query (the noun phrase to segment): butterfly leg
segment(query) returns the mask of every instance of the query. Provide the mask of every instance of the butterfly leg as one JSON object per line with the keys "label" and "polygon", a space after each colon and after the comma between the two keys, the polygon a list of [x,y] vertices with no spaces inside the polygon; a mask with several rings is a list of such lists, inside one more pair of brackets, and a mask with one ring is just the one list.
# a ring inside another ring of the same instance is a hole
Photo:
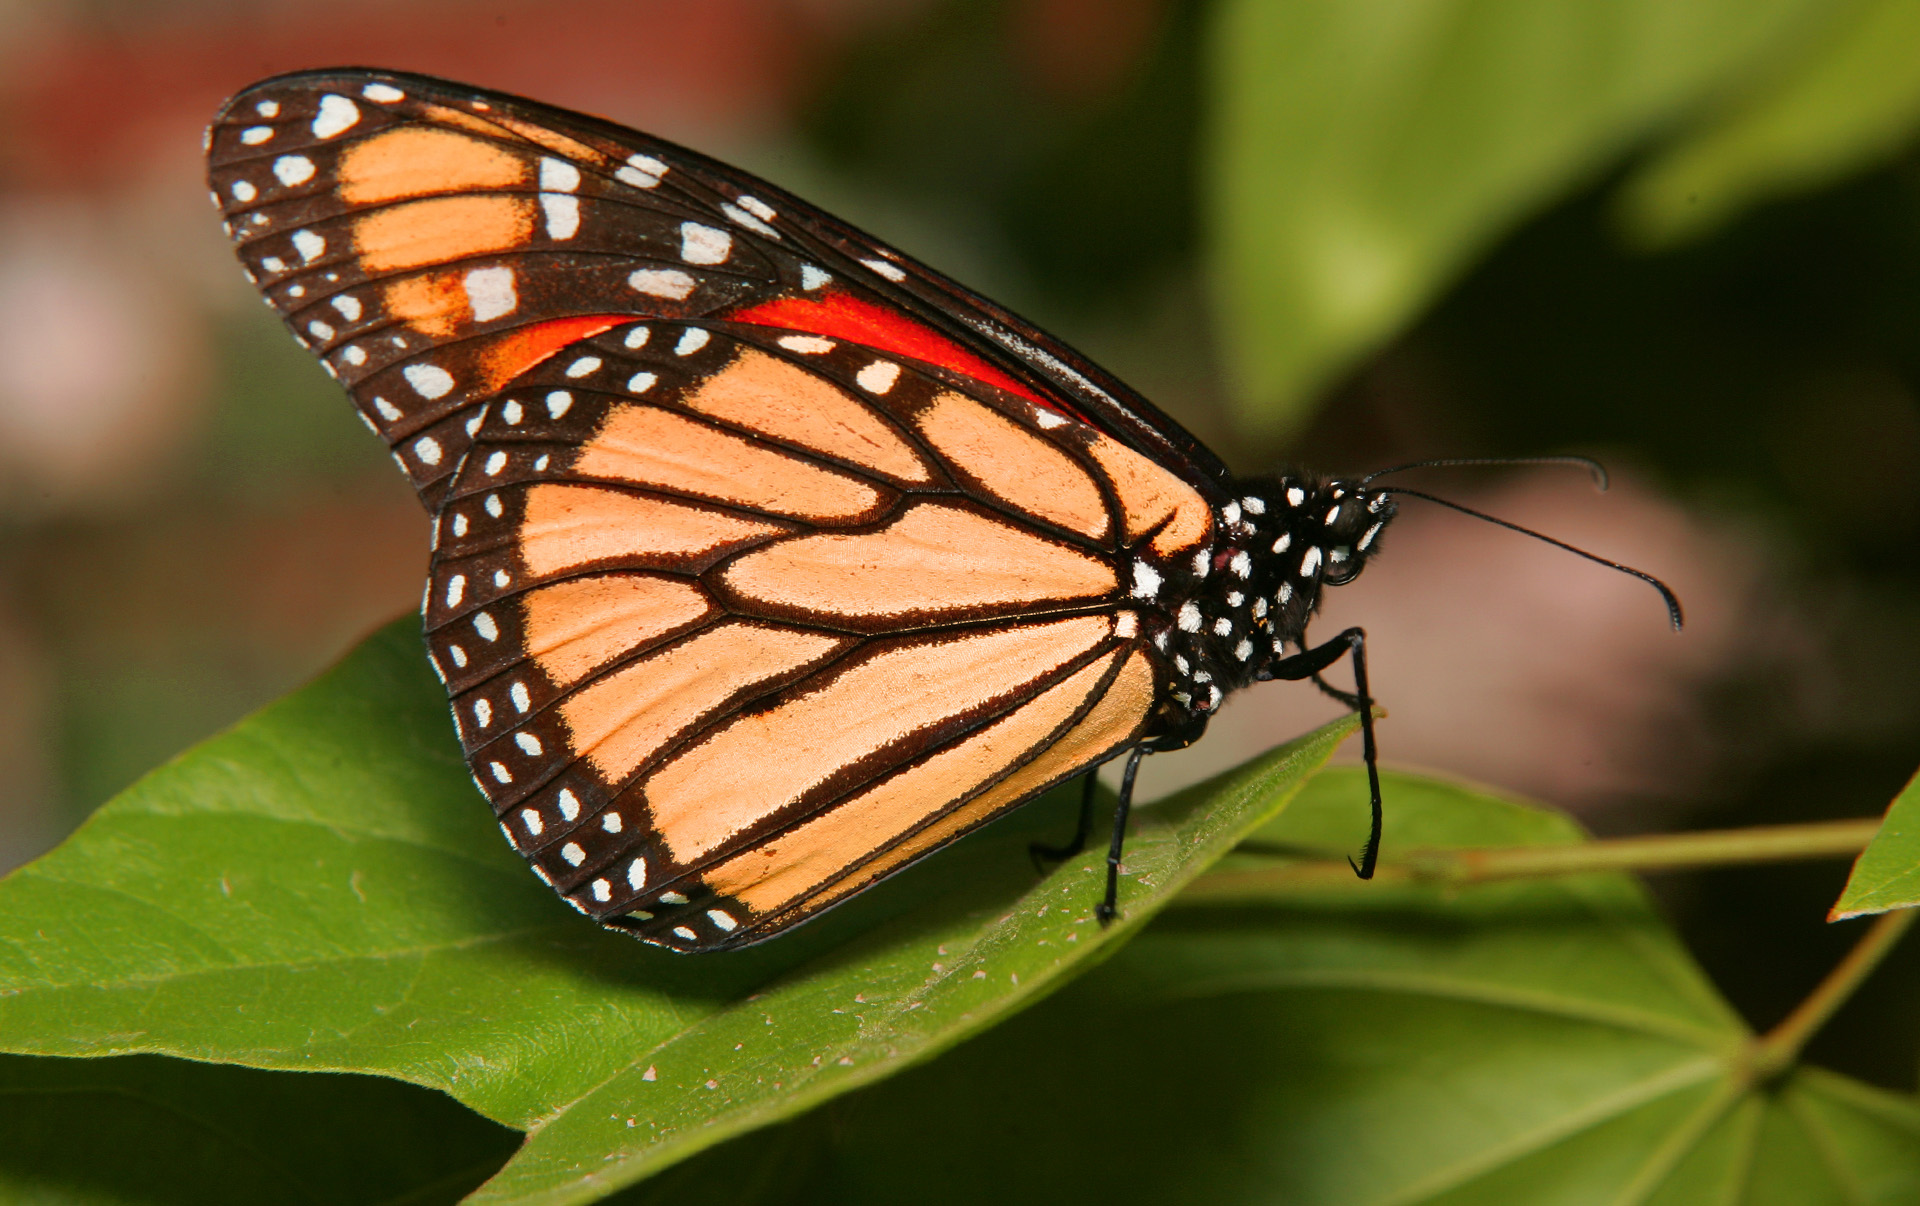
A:
{"label": "butterfly leg", "polygon": [[1117,914],[1117,884],[1135,780],[1140,761],[1151,748],[1147,742],[1134,746],[1129,750],[1120,787],[1107,863],[1106,888],[1104,898],[1096,908],[1096,916],[1103,926],[1110,923]]}
{"label": "butterfly leg", "polygon": [[1329,641],[1277,662],[1270,667],[1269,676],[1274,679],[1294,681],[1311,678],[1318,684],[1320,673],[1340,658],[1350,654],[1354,672],[1356,691],[1351,695],[1319,683],[1330,694],[1355,708],[1361,719],[1364,761],[1368,772],[1371,800],[1371,830],[1359,863],[1349,860],[1359,878],[1367,879],[1373,877],[1382,835],[1383,809],[1379,781],[1371,696],[1367,680],[1363,629],[1356,627],[1347,629]]}
{"label": "butterfly leg", "polygon": [[1340,689],[1327,682],[1319,673],[1310,676],[1316,687],[1324,694],[1352,710],[1360,710],[1359,696]]}
{"label": "butterfly leg", "polygon": [[1076,828],[1072,838],[1064,845],[1054,846],[1038,842],[1030,844],[1029,850],[1037,868],[1044,871],[1046,863],[1056,863],[1072,857],[1084,850],[1090,833],[1093,806],[1097,789],[1097,767],[1086,771],[1083,776],[1083,790]]}

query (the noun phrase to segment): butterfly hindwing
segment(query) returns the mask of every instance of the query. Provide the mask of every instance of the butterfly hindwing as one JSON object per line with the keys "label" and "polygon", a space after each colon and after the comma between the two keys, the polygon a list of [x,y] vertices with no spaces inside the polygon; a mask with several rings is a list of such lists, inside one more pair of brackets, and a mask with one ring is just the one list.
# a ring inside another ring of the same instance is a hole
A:
{"label": "butterfly hindwing", "polygon": [[763,182],[663,142],[557,109],[417,77],[345,70],[271,79],[232,100],[210,134],[210,178],[249,275],[360,406],[435,514],[435,546],[424,608],[431,656],[448,688],[473,774],[514,845],[562,896],[600,921],[683,951],[737,945],[780,931],[1142,738],[1165,685],[1142,624],[1163,581],[1207,574],[1216,463],[1183,432],[1058,344],[927,269]]}
{"label": "butterfly hindwing", "polygon": [[824,338],[651,321],[611,330],[530,373],[491,404],[439,517],[426,615],[433,657],[447,680],[475,774],[516,846],[573,903],[603,920],[682,948],[745,940],[779,928],[1018,802],[1137,736],[1154,696],[1132,615],[1116,615],[1126,519],[1098,473],[1111,442],[1016,399],[969,397],[927,373]]}

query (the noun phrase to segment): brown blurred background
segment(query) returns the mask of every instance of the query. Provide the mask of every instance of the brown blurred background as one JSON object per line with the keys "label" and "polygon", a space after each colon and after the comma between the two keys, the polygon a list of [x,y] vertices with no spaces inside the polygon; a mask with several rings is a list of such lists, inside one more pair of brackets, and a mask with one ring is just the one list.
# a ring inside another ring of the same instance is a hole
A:
{"label": "brown blurred background", "polygon": [[[419,596],[427,520],[343,397],[258,302],[228,253],[201,181],[200,127],[227,93],[275,71],[352,62],[446,75],[610,116],[733,160],[841,213],[1052,328],[1127,378],[1249,472],[1292,462],[1349,472],[1423,456],[1589,452],[1617,469],[1616,489],[1596,496],[1577,471],[1428,472],[1418,483],[1664,577],[1687,603],[1689,627],[1675,637],[1646,586],[1486,525],[1410,501],[1368,573],[1331,597],[1323,627],[1368,626],[1387,759],[1462,774],[1571,808],[1603,832],[1869,814],[1881,809],[1920,758],[1920,561],[1920,162],[1913,157],[1758,211],[1684,250],[1639,254],[1610,235],[1604,179],[1505,238],[1429,315],[1331,391],[1303,439],[1283,449],[1237,437],[1227,415],[1198,259],[1199,5],[1163,0],[536,2],[0,1],[0,778],[0,871],[41,853],[140,773],[300,683]],[[1758,1021],[1792,1001],[1840,943],[1817,925],[1841,868],[1696,877],[1668,890],[1691,939]],[[1221,769],[1336,713],[1309,688],[1275,684],[1243,694],[1196,750],[1150,761],[1149,794]]]}

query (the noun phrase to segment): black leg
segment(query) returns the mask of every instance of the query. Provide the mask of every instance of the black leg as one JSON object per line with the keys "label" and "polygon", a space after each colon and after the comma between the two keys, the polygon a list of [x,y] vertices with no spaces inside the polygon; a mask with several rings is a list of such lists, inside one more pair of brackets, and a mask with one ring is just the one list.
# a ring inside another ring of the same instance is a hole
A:
{"label": "black leg", "polygon": [[1382,833],[1383,811],[1379,782],[1371,697],[1366,676],[1363,629],[1356,627],[1346,630],[1327,642],[1275,663],[1270,669],[1270,677],[1283,680],[1319,679],[1319,673],[1343,656],[1350,654],[1354,671],[1356,691],[1353,697],[1326,687],[1337,698],[1350,698],[1361,719],[1363,739],[1363,755],[1369,778],[1372,811],[1370,835],[1360,861],[1348,860],[1360,878],[1369,879],[1374,875]]}
{"label": "black leg", "polygon": [[1136,774],[1141,759],[1148,751],[1147,745],[1135,745],[1129,752],[1122,778],[1107,863],[1107,879],[1104,899],[1096,908],[1096,917],[1103,926],[1110,924],[1117,914],[1117,881]]}
{"label": "black leg", "polygon": [[1071,858],[1085,849],[1090,832],[1092,811],[1097,788],[1097,767],[1085,771],[1083,778],[1083,791],[1076,829],[1071,839],[1065,845],[1053,846],[1037,842],[1030,844],[1029,850],[1037,868],[1045,872],[1045,863],[1056,863]]}
{"label": "black leg", "polygon": [[1321,692],[1351,710],[1360,710],[1359,696],[1339,689],[1327,682],[1318,672],[1312,676],[1312,681]]}

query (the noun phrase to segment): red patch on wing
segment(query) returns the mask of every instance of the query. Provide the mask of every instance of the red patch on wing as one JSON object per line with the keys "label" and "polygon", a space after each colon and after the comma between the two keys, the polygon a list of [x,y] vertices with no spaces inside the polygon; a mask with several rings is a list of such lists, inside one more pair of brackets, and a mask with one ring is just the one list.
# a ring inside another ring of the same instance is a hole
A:
{"label": "red patch on wing", "polygon": [[944,367],[1019,396],[1058,414],[1079,418],[1060,403],[1035,393],[1033,389],[946,337],[894,310],[837,290],[812,298],[784,297],[725,315],[730,321],[795,330],[838,339]]}
{"label": "red patch on wing", "polygon": [[569,345],[633,320],[633,315],[591,315],[552,320],[521,328],[497,337],[478,353],[482,374],[488,387],[496,390]]}

